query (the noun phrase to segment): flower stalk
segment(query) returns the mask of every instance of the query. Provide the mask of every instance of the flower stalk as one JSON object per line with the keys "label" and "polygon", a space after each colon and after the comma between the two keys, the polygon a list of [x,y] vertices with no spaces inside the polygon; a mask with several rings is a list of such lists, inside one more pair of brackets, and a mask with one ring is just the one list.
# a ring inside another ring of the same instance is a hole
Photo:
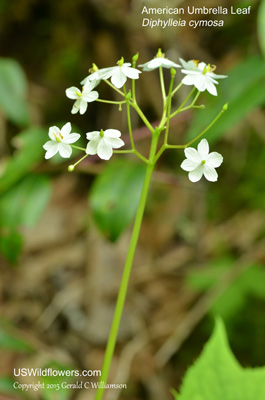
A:
{"label": "flower stalk", "polygon": [[[138,55],[133,56],[132,63],[125,63],[123,56],[114,67],[99,69],[94,63],[90,75],[80,82],[83,84],[82,91],[73,86],[66,90],[67,97],[75,101],[71,111],[74,114],[78,112],[82,114],[86,111],[88,103],[94,101],[116,105],[120,108],[125,104],[131,149],[119,150],[125,144],[121,137],[121,132],[116,129],[99,130],[85,133],[88,141],[86,149],[72,144],[79,139],[80,135],[76,133],[71,133],[71,124],[68,123],[60,129],[55,126],[50,128],[49,133],[50,140],[43,146],[46,151],[45,158],[50,158],[58,153],[64,158],[70,158],[73,148],[84,151],[85,155],[75,163],[69,166],[68,170],[72,172],[78,164],[88,156],[97,154],[102,160],[109,160],[113,154],[133,154],[146,164],[146,170],[140,198],[134,222],[128,251],[123,271],[112,323],[105,353],[101,375],[101,380],[97,390],[95,400],[101,400],[104,394],[105,386],[108,378],[126,298],[134,257],[139,237],[153,172],[156,164],[160,157],[166,149],[185,149],[186,159],[181,163],[181,168],[189,173],[189,179],[193,182],[198,181],[204,175],[208,181],[216,181],[218,176],[215,169],[221,165],[223,158],[219,153],[214,152],[210,153],[208,142],[203,138],[196,149],[188,147],[204,135],[215,123],[227,108],[227,104],[224,105],[221,111],[207,127],[193,139],[186,144],[172,145],[168,143],[169,139],[170,120],[178,114],[192,108],[204,108],[204,106],[196,104],[201,92],[207,90],[211,95],[217,96],[216,86],[218,83],[217,79],[222,79],[227,76],[213,74],[213,68],[204,63],[180,60],[185,76],[177,86],[173,88],[177,69],[182,67],[169,59],[166,59],[160,48],[155,58],[140,66],[145,71],[151,71],[158,68],[161,90],[163,108],[160,123],[154,128],[137,103],[136,94],[136,81],[141,73],[136,67]],[[131,118],[131,108],[135,111],[150,132],[151,136],[150,149],[148,159],[136,149],[133,133]],[[99,93],[93,89],[102,81],[122,96],[121,101],[105,100],[99,98]],[[192,85],[193,87],[189,94],[176,110],[172,112],[172,98],[183,85]],[[171,77],[168,92],[166,92],[163,68],[170,69]],[[127,78],[131,79],[131,90],[126,89]],[[160,135],[162,138],[162,146],[158,147]],[[190,99],[190,104],[186,105]]]}

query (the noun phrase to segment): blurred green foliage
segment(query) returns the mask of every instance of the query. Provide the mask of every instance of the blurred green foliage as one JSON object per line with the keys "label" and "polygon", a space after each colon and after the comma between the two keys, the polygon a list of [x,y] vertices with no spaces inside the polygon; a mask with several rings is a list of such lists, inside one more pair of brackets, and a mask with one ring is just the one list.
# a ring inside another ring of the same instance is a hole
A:
{"label": "blurred green foliage", "polygon": [[[239,278],[235,280],[219,298],[213,304],[210,311],[213,315],[219,315],[226,321],[233,319],[243,308],[246,304],[248,298],[252,296],[265,300],[265,277],[263,265],[251,265]],[[217,259],[205,266],[203,269],[191,271],[187,276],[187,283],[189,287],[199,292],[206,292],[220,282],[227,271],[231,270],[235,264],[236,260],[232,258],[224,258],[220,259]]]}
{"label": "blurred green foliage", "polygon": [[27,92],[27,80],[23,70],[18,62],[12,59],[0,58],[0,107],[8,119],[13,122],[19,126],[27,126],[30,120],[29,113],[29,109],[28,104],[26,100]]}
{"label": "blurred green foliage", "polygon": [[124,163],[124,160],[115,160],[107,165],[102,173],[95,179],[90,192],[90,201],[93,217],[98,227],[103,234],[112,241],[116,240],[132,221],[135,215],[140,196],[145,173],[145,166],[141,164],[129,162]]}

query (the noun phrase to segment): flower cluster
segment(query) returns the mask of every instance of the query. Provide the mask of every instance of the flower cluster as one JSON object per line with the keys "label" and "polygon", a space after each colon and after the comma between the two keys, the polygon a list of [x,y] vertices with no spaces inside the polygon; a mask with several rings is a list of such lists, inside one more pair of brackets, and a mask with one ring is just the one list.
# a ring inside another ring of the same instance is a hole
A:
{"label": "flower cluster", "polygon": [[[159,70],[164,106],[163,116],[159,127],[155,130],[141,111],[136,101],[134,84],[129,92],[125,88],[128,78],[134,81],[139,79],[141,71],[135,67],[138,55],[134,56],[132,64],[121,58],[116,66],[100,69],[94,64],[88,76],[81,81],[81,90],[74,86],[67,88],[65,93],[68,98],[74,101],[71,111],[72,115],[78,113],[85,114],[89,103],[96,101],[103,101],[107,103],[121,105],[126,102],[127,111],[134,108],[154,136],[155,132],[161,133],[166,129],[164,144],[160,150],[157,160],[164,150],[169,147],[167,141],[168,131],[168,120],[178,113],[192,107],[204,107],[195,104],[201,92],[208,91],[212,96],[217,96],[216,86],[219,80],[227,77],[223,75],[214,74],[215,66],[194,60],[186,61],[180,58],[180,65],[168,59],[159,48],[155,58],[139,66],[144,71]],[[209,153],[209,146],[206,139],[202,139],[198,145],[197,150],[186,145],[174,147],[178,148],[183,147],[186,158],[181,164],[181,168],[189,173],[189,179],[193,182],[197,182],[203,176],[210,181],[216,181],[218,176],[215,169],[221,165],[223,158],[218,152]],[[121,137],[121,132],[116,129],[99,130],[85,133],[88,143],[85,149],[76,147],[84,151],[86,155],[97,155],[104,160],[109,160],[114,152],[132,152],[145,162],[150,162],[135,149],[131,126],[129,125],[130,138],[132,150],[124,151],[117,150],[125,144]],[[82,135],[75,133],[71,133],[71,125],[68,121],[61,129],[55,126],[51,127],[48,133],[50,140],[44,144],[45,158],[48,159],[59,153],[62,158],[71,158],[73,145]],[[193,86],[198,91],[192,103],[184,108],[179,107],[176,111],[170,114],[171,98],[182,85]],[[94,89],[99,85],[102,80],[124,97],[121,102],[116,101],[100,100],[98,91]],[[170,69],[171,73],[171,83],[168,95],[166,95],[163,74],[163,68]],[[174,90],[173,83],[175,74],[178,69],[185,75],[178,86]],[[79,161],[69,169],[74,168]],[[124,93],[119,89],[124,88]]]}

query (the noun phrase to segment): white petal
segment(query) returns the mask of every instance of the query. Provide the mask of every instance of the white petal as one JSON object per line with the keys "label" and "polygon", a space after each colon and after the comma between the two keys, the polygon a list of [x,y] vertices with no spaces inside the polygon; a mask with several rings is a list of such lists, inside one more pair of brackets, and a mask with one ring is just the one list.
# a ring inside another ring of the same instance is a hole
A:
{"label": "white petal", "polygon": [[206,79],[204,75],[197,75],[194,79],[194,86],[201,92],[205,91],[207,82],[206,83]]}
{"label": "white petal", "polygon": [[184,151],[186,158],[194,162],[196,162],[200,163],[202,161],[197,150],[193,148],[189,147],[184,150]]}
{"label": "white petal", "polygon": [[68,144],[76,142],[80,137],[82,135],[75,133],[71,133],[71,134],[62,140],[62,143]]}
{"label": "white petal", "polygon": [[187,69],[182,69],[181,72],[185,74],[192,75],[192,76],[199,75],[201,76],[202,74],[200,70],[195,70],[191,69],[185,70]]}
{"label": "white petal", "polygon": [[211,72],[211,73],[208,74],[213,78],[218,79],[223,79],[227,77],[226,75],[218,75],[214,73]]}
{"label": "white petal", "polygon": [[71,123],[69,122],[65,124],[61,129],[61,133],[64,138],[70,134],[71,130]]}
{"label": "white petal", "polygon": [[185,159],[180,166],[182,169],[189,172],[196,169],[200,164],[197,162],[191,161],[193,160]]}
{"label": "white petal", "polygon": [[223,158],[222,155],[216,152],[213,152],[208,155],[208,156],[206,164],[211,167],[215,168],[219,167],[222,163],[223,162]]}
{"label": "white petal", "polygon": [[206,63],[204,62],[200,62],[198,66],[199,69],[203,72],[206,66]]}
{"label": "white petal", "polygon": [[99,95],[100,94],[96,91],[94,91],[87,93],[83,93],[82,98],[84,100],[87,102],[92,102],[98,99]]}
{"label": "white petal", "polygon": [[191,60],[190,60],[187,62],[181,58],[179,58],[180,61],[184,69],[188,71],[199,71],[199,70],[195,63]]}
{"label": "white petal", "polygon": [[197,150],[198,148],[199,157],[200,155],[201,160],[206,160],[207,156],[208,158],[209,150],[209,145],[207,140],[206,139],[202,139],[198,145]]}
{"label": "white petal", "polygon": [[111,81],[112,83],[115,87],[120,88],[124,85],[127,79],[127,78],[124,74],[121,69],[121,67],[118,67],[118,68],[113,75],[112,74]]}
{"label": "white petal", "polygon": [[153,70],[157,68],[161,65],[159,61],[159,58],[155,58],[149,61],[144,64],[140,65],[140,67],[142,67],[144,71],[149,71]]}
{"label": "white petal", "polygon": [[64,158],[68,158],[70,157],[72,153],[72,149],[70,145],[60,142],[59,145],[58,149],[59,151],[60,156]]}
{"label": "white petal", "polygon": [[191,182],[196,182],[200,180],[203,174],[203,165],[200,164],[196,169],[190,172],[189,172],[188,176]]}
{"label": "white petal", "polygon": [[89,140],[94,140],[99,138],[100,132],[98,131],[90,131],[92,132],[87,132],[86,134],[86,138]]}
{"label": "white petal", "polygon": [[78,99],[74,104],[71,111],[72,114],[76,114],[79,110],[80,109],[81,99]]}
{"label": "white petal", "polygon": [[57,135],[60,131],[58,127],[54,126],[53,126],[49,128],[49,132],[48,134],[51,140],[55,141],[56,139],[55,140],[56,133]]}
{"label": "white petal", "polygon": [[84,86],[87,82],[93,82],[90,80],[90,76],[92,75],[90,75],[88,76],[81,81],[80,84]]}
{"label": "white petal", "polygon": [[121,136],[121,132],[119,130],[113,129],[108,129],[104,131],[104,136],[110,138],[119,138]]}
{"label": "white petal", "polygon": [[113,153],[112,147],[110,143],[108,143],[108,141],[103,138],[102,138],[98,144],[97,153],[100,158],[105,160],[109,160]]}
{"label": "white petal", "polygon": [[81,91],[76,87],[71,87],[67,89],[66,90],[66,96],[71,99],[78,99],[79,97],[80,94],[81,96]]}
{"label": "white petal", "polygon": [[80,104],[80,114],[84,114],[86,112],[87,108],[87,102],[85,100],[81,99]]}
{"label": "white petal", "polygon": [[215,96],[217,96],[217,90],[214,84],[209,80],[207,80],[206,83],[206,88],[209,93]]}
{"label": "white petal", "polygon": [[139,78],[139,74],[142,72],[138,70],[138,69],[130,67],[127,67],[123,65],[121,68],[123,73],[125,74],[123,75],[125,75],[131,79],[137,79]]}
{"label": "white petal", "polygon": [[182,83],[186,85],[194,85],[194,76],[190,75],[186,75],[182,80]]}
{"label": "white petal", "polygon": [[116,67],[109,67],[107,68],[99,69],[99,70],[91,74],[89,78],[90,81],[96,80],[107,79],[112,75],[113,71],[113,69],[116,69]]}
{"label": "white petal", "polygon": [[123,140],[119,138],[106,138],[105,141],[111,145],[111,147],[116,149],[121,147],[125,144]]}
{"label": "white petal", "polygon": [[97,80],[89,81],[91,80],[86,80],[86,81],[85,85],[84,83],[83,94],[86,93],[91,92],[94,88],[96,86]]}
{"label": "white petal", "polygon": [[86,149],[86,153],[90,155],[94,155],[98,153],[97,152],[98,144],[100,140],[99,138],[96,140],[91,140],[87,145]]}
{"label": "white petal", "polygon": [[45,150],[49,150],[50,148],[54,146],[54,144],[57,144],[53,141],[50,141],[46,142],[43,146],[43,147]]}
{"label": "white petal", "polygon": [[173,62],[172,61],[165,58],[162,58],[162,62],[161,63],[162,67],[167,68],[181,68],[180,65],[177,64]]}
{"label": "white petal", "polygon": [[50,146],[45,155],[45,159],[49,159],[55,155],[58,152],[59,148],[59,144],[61,143],[55,142],[54,141],[52,146]]}
{"label": "white petal", "polygon": [[214,168],[206,164],[205,164],[203,168],[203,172],[205,177],[208,181],[214,182],[217,181],[218,177],[218,175]]}

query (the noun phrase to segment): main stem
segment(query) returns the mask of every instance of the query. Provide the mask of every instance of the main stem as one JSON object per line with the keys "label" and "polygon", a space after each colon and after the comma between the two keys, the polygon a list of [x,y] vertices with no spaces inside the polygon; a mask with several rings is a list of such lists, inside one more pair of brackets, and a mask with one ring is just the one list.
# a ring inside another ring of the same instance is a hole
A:
{"label": "main stem", "polygon": [[159,137],[159,133],[154,132],[152,136],[152,141],[150,150],[149,161],[147,166],[140,199],[135,219],[131,238],[128,252],[124,268],[116,305],[113,319],[107,345],[101,373],[101,382],[103,385],[97,389],[95,400],[101,400],[104,393],[104,385],[108,379],[109,371],[115,347],[119,328],[122,315],[127,292],[130,275],[135,252],[139,236],[143,216],[151,180],[155,164],[154,161]]}

